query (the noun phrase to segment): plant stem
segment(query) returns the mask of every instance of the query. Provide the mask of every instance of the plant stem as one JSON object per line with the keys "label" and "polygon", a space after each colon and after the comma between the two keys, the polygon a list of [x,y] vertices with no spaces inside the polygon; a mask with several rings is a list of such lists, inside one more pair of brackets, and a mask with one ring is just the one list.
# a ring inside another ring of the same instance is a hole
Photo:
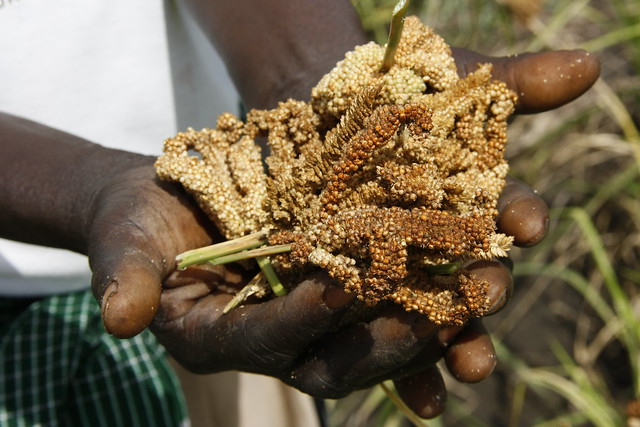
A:
{"label": "plant stem", "polygon": [[266,281],[265,276],[261,271],[246,285],[240,290],[236,294],[223,309],[223,314],[226,314],[235,308],[251,296],[255,294],[255,295],[264,296],[263,293],[266,289]]}
{"label": "plant stem", "polygon": [[220,265],[240,261],[245,259],[266,257],[267,256],[291,251],[291,245],[289,244],[266,246],[255,249],[236,252],[221,256],[208,260],[209,263],[213,265]]}
{"label": "plant stem", "polygon": [[388,71],[393,66],[395,54],[400,40],[403,28],[405,15],[411,0],[400,0],[393,9],[389,35],[382,64],[380,71],[384,73]]}
{"label": "plant stem", "polygon": [[277,275],[270,261],[270,258],[266,256],[258,256],[257,259],[258,264],[260,267],[263,274],[270,286],[273,292],[277,296],[283,296],[287,294],[287,292]]}
{"label": "plant stem", "polygon": [[178,262],[178,269],[183,269],[191,265],[201,264],[223,256],[259,247],[266,243],[267,230],[263,230],[235,239],[204,247],[187,251],[178,255],[175,260]]}
{"label": "plant stem", "polygon": [[[291,251],[291,244],[264,246],[267,242],[268,230],[263,230],[239,238],[185,252],[177,256],[178,268],[183,269],[191,265],[206,263],[214,265],[220,265],[252,258],[256,259],[264,277],[276,296],[286,295],[286,290],[277,276],[268,256]],[[234,298],[225,309],[225,313],[238,305],[241,300],[256,292],[259,287],[258,280],[254,280],[239,294],[238,298]]]}

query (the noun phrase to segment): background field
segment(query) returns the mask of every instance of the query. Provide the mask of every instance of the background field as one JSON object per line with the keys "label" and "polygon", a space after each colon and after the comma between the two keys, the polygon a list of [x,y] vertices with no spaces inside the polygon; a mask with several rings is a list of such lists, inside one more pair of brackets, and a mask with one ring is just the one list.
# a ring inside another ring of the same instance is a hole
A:
{"label": "background field", "polygon": [[[516,117],[511,125],[508,154],[513,174],[535,187],[553,209],[550,236],[537,248],[514,251],[516,288],[508,308],[486,320],[499,354],[499,364],[490,380],[469,387],[448,379],[449,406],[445,416],[424,423],[429,426],[452,425],[483,426],[578,425],[615,426],[626,425],[625,407],[640,395],[640,133],[640,1],[631,0],[570,0],[548,1],[526,0],[413,0],[411,10],[453,45],[470,48],[486,54],[505,55],[531,51],[584,48],[599,56],[603,75],[592,90],[580,99],[551,113]],[[408,423],[378,388],[353,395],[332,405],[332,426],[397,426]],[[353,0],[368,31],[380,42],[386,41],[387,25],[395,0]]]}

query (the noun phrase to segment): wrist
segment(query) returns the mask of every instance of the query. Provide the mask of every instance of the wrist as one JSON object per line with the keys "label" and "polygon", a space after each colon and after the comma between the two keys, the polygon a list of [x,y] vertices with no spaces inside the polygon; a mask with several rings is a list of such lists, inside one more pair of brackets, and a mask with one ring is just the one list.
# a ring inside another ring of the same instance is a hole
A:
{"label": "wrist", "polygon": [[63,248],[86,254],[86,232],[93,203],[108,179],[127,167],[144,162],[152,162],[141,156],[115,150],[110,150],[69,134],[25,119],[0,113],[0,180],[3,184],[0,188],[0,237],[39,245]]}
{"label": "wrist", "polygon": [[155,176],[153,165],[155,158],[150,156],[119,150],[106,148],[98,145],[92,144],[77,173],[77,179],[84,179],[86,183],[82,191],[84,197],[76,204],[79,239],[81,245],[80,252],[86,253],[95,220],[99,214],[100,210],[105,207],[105,200],[109,201],[111,193],[113,193],[116,187],[122,187],[127,185],[126,179],[121,177],[136,169],[148,169],[150,176]]}

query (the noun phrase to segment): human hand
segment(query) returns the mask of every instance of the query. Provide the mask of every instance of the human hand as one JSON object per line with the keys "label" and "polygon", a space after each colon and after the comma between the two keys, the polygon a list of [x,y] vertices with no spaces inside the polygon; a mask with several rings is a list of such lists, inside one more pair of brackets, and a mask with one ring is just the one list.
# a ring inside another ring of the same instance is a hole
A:
{"label": "human hand", "polygon": [[[362,330],[363,334],[376,337],[367,355],[350,376],[341,378],[338,385],[327,383],[327,378],[318,373],[319,365],[337,369],[351,354],[333,355],[327,342],[321,357],[306,357],[303,365],[292,365],[300,348],[308,349],[330,330],[334,341],[340,343],[333,331],[345,308],[339,304],[326,304],[323,295],[333,293],[325,281],[318,279],[305,282],[288,296],[266,303],[243,308],[245,316],[217,317],[211,309],[223,307],[229,296],[214,292],[202,281],[167,289],[160,302],[160,282],[173,267],[172,261],[176,254],[190,248],[205,245],[215,238],[208,225],[187,197],[175,188],[156,182],[150,165],[117,179],[113,190],[105,191],[91,227],[90,259],[95,272],[94,288],[102,303],[105,327],[116,336],[131,336],[143,329],[151,321],[158,306],[162,311],[153,328],[179,360],[195,370],[243,369],[272,374],[304,390],[314,391],[313,387],[320,387],[319,395],[341,395],[353,389],[374,383],[385,377],[404,377],[397,382],[401,394],[423,416],[434,415],[438,407],[423,404],[441,395],[445,387],[434,384],[411,400],[411,392],[427,378],[436,378],[434,364],[423,364],[423,375],[409,375],[399,367],[408,366],[415,355],[439,360],[446,348],[466,348],[488,338],[485,333],[449,328],[438,345],[433,344],[435,333],[430,328],[413,338],[413,315],[404,313],[383,313]],[[546,211],[530,209],[540,201],[526,191],[501,203],[504,212],[500,219],[503,224],[513,223],[515,237],[525,225],[545,223]],[[492,350],[486,347],[472,353],[476,359],[450,357],[454,376],[469,381],[462,371],[474,372],[477,379],[491,371],[487,360],[493,359]],[[232,341],[217,339],[237,348],[225,349],[222,355],[210,355],[221,348],[205,337],[228,337],[247,329],[234,323],[246,323],[248,318],[258,319],[248,323],[260,326],[251,336],[256,337],[255,346],[247,346],[247,340]],[[573,98],[591,84],[586,73],[582,86],[574,86],[573,92],[560,94],[551,107]],[[292,334],[277,335],[293,325],[301,325]],[[536,93],[535,84],[528,84],[520,90]],[[510,67],[508,61],[504,68],[513,75],[518,66]],[[490,369],[474,369],[473,365],[481,362]],[[398,332],[395,340],[387,334],[389,330]],[[297,307],[317,307],[314,313]],[[342,338],[358,331],[344,330]],[[277,349],[274,357],[264,349]],[[245,358],[237,357],[245,350],[249,353]],[[450,346],[458,332],[461,338]],[[528,104],[524,103],[521,111],[528,111]],[[334,351],[343,350],[340,345],[334,345]],[[391,345],[399,340],[404,345]],[[287,346],[272,345],[284,342]],[[531,243],[537,239],[523,239]]]}
{"label": "human hand", "polygon": [[[371,321],[335,330],[351,301],[347,294],[341,295],[325,277],[317,276],[302,283],[289,295],[256,305],[246,305],[222,317],[222,309],[231,297],[220,291],[221,285],[233,286],[230,273],[224,270],[214,272],[195,269],[175,274],[166,284],[160,312],[151,328],[178,361],[195,372],[212,372],[229,368],[271,375],[310,394],[326,397],[340,397],[355,389],[369,386],[389,378],[394,379],[400,396],[422,417],[433,417],[444,409],[446,390],[436,364],[443,356],[452,375],[460,381],[471,382],[480,381],[492,372],[496,360],[491,341],[480,320],[473,321],[466,328],[452,327],[439,328],[416,315],[394,308],[385,308]],[[553,108],[576,97],[590,86],[597,75],[597,64],[580,53],[570,55],[551,53],[509,60],[496,60],[496,76],[521,92],[519,111],[527,112]],[[537,243],[546,233],[549,221],[546,206],[526,185],[510,179],[500,201],[499,229],[515,236],[516,245],[527,246]],[[477,276],[491,283],[493,305],[498,309],[507,299],[513,282],[508,270],[499,262],[481,261],[467,267]],[[539,83],[526,74],[537,66],[554,68],[564,66],[574,69],[574,83],[568,91],[561,80],[540,77]],[[458,51],[466,61],[464,67],[473,68],[479,56],[465,51]],[[544,94],[537,85],[560,85],[564,90]],[[575,65],[584,62],[585,69]],[[236,287],[241,279],[235,276]]]}
{"label": "human hand", "polygon": [[[341,397],[354,390],[370,386],[390,378],[394,379],[401,396],[423,417],[435,416],[443,410],[446,390],[436,364],[444,355],[453,375],[461,381],[476,382],[489,375],[495,365],[495,356],[491,342],[480,321],[474,321],[467,327],[438,327],[417,313],[408,313],[397,307],[385,307],[371,321],[342,325],[344,316],[348,314],[354,297],[336,288],[331,280],[323,274],[318,274],[302,282],[287,295],[257,304],[246,304],[223,316],[223,310],[232,297],[232,291],[241,287],[247,279],[239,271],[219,267],[197,267],[174,272],[165,283],[160,309],[151,329],[174,358],[189,370],[200,374],[228,370],[239,370],[269,375],[312,395],[329,398]],[[477,277],[490,283],[493,309],[498,310],[506,301],[511,289],[511,275],[503,265],[495,261],[478,261],[466,267]],[[530,193],[526,186],[513,182],[513,200],[521,199]]]}

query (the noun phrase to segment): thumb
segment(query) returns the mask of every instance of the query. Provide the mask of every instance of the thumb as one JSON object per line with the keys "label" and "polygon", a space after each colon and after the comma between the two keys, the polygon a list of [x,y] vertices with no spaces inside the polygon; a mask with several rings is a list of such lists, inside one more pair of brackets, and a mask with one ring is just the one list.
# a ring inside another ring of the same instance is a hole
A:
{"label": "thumb", "polygon": [[174,261],[175,255],[189,248],[202,246],[211,242],[211,227],[204,215],[178,186],[157,181],[152,163],[126,171],[105,184],[95,203],[87,239],[89,262],[93,272],[92,285],[94,294],[101,305],[103,322],[106,330],[118,338],[132,337],[144,330],[152,321],[159,307],[162,280],[175,268]]}
{"label": "thumb", "polygon": [[163,273],[161,262],[155,261],[153,257],[143,251],[131,241],[129,245],[121,239],[114,239],[118,242],[115,246],[107,242],[103,242],[100,247],[90,259],[93,272],[92,285],[94,293],[101,305],[103,323],[107,332],[119,338],[127,338],[132,337],[143,331],[152,321],[157,311],[160,302],[161,284]]}

